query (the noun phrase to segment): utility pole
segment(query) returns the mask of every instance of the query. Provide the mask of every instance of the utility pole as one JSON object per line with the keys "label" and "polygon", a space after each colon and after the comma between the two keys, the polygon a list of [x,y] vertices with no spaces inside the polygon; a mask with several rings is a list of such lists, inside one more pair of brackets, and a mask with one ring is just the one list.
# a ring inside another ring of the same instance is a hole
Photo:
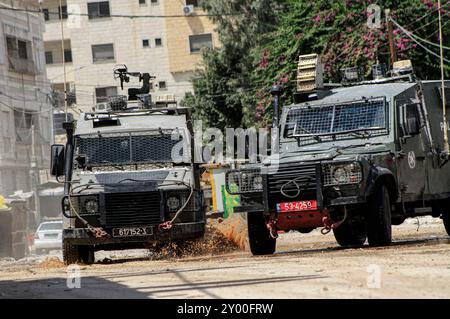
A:
{"label": "utility pole", "polygon": [[441,4],[441,0],[438,0],[439,27],[440,49],[440,64],[441,70],[442,100],[443,123],[444,135],[444,149],[443,151],[445,156],[448,157],[450,154],[449,148],[448,131],[448,125],[446,115],[446,105],[445,84],[444,61],[443,44],[442,21]]}
{"label": "utility pole", "polygon": [[32,124],[31,129],[31,150],[30,169],[31,183],[32,191],[34,194],[34,201],[37,220],[40,221],[41,216],[40,215],[40,208],[38,192],[38,187],[40,183],[39,171],[37,159],[36,154],[36,143],[35,130],[35,126],[36,125]]}
{"label": "utility pole", "polygon": [[390,16],[390,13],[387,9],[386,14],[386,16],[388,31],[389,44],[390,48],[390,52],[391,68],[396,61],[397,63],[397,52],[395,46],[394,36],[393,31],[393,23]]}
{"label": "utility pole", "polygon": [[61,34],[62,40],[61,38],[62,57],[64,80],[63,87],[64,85],[64,102],[65,120],[67,123],[68,119],[68,111],[67,90],[66,69],[65,57],[64,30],[64,23],[62,7],[62,2],[63,1],[59,0],[60,24],[61,22]]}

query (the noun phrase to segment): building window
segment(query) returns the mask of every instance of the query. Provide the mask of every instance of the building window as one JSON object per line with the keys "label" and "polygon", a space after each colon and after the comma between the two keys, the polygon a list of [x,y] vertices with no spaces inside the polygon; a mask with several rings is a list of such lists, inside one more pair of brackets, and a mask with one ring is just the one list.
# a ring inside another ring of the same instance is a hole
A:
{"label": "building window", "polygon": [[93,62],[109,61],[114,60],[114,48],[113,44],[102,44],[100,45],[92,45]]}
{"label": "building window", "polygon": [[148,39],[145,39],[142,41],[143,47],[149,47],[149,40]]}
{"label": "building window", "polygon": [[92,19],[106,17],[110,17],[110,10],[109,1],[104,1],[100,2],[96,2],[88,3],[88,13],[89,19]]}
{"label": "building window", "polygon": [[212,38],[212,34],[202,34],[198,35],[193,35],[189,36],[190,50],[191,53],[195,53],[200,52],[202,48],[207,47],[207,48],[211,48],[213,47]]}
{"label": "building window", "polygon": [[17,41],[18,49],[18,54],[19,58],[24,59],[28,59],[27,47],[27,43],[25,41],[19,40]]}
{"label": "building window", "polygon": [[68,18],[67,7],[68,6],[60,6],[62,7],[58,7],[59,17],[59,19],[66,19]]}
{"label": "building window", "polygon": [[19,111],[15,110],[14,113],[14,120],[16,131],[16,132],[26,130],[30,130],[32,127],[33,124],[35,127],[35,129],[38,128],[38,124],[37,115],[29,113]]}
{"label": "building window", "polygon": [[167,89],[167,85],[165,81],[160,81],[158,84],[160,90],[164,90]]}
{"label": "building window", "polygon": [[52,51],[46,51],[45,54],[45,60],[46,64],[51,64],[55,63],[53,61],[53,55]]}
{"label": "building window", "polygon": [[156,38],[155,41],[155,46],[158,46],[156,47],[161,46],[162,46],[162,38]]}
{"label": "building window", "polygon": [[44,15],[44,19],[45,21],[49,21],[50,19],[49,13],[49,9],[42,9],[42,11]]}
{"label": "building window", "polygon": [[146,0],[139,0],[139,4],[141,5],[145,5],[146,4]]}
{"label": "building window", "polygon": [[16,72],[23,73],[34,74],[36,70],[33,59],[32,49],[30,41],[22,40],[15,38],[17,37],[7,36],[6,39],[6,44],[9,63],[9,69]]}
{"label": "building window", "polygon": [[157,4],[158,2],[158,0],[151,0],[152,5],[153,4]]}
{"label": "building window", "polygon": [[64,59],[66,63],[71,63],[72,61],[72,53],[71,49],[68,49],[64,50]]}
{"label": "building window", "polygon": [[109,96],[116,96],[117,94],[117,87],[105,87],[101,88],[97,88],[95,89],[96,101],[98,103],[105,102]]}
{"label": "building window", "polygon": [[193,5],[194,7],[198,7],[200,4],[200,0],[186,0],[186,4],[187,6],[189,5]]}

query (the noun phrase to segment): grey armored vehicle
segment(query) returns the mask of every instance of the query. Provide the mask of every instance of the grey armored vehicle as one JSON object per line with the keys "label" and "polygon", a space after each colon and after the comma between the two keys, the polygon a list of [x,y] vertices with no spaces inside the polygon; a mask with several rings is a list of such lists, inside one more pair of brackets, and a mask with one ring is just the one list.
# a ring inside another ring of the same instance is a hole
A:
{"label": "grey armored vehicle", "polygon": [[147,247],[149,243],[192,239],[203,237],[205,230],[205,213],[203,207],[203,195],[200,189],[199,172],[190,155],[192,128],[189,110],[177,107],[173,100],[152,102],[149,92],[151,78],[149,74],[129,73],[125,66],[114,71],[122,82],[129,82],[129,76],[138,76],[144,83],[142,89],[129,89],[127,97],[115,97],[104,103],[97,105],[94,112],[82,114],[77,121],[64,123],[67,134],[67,145],[52,145],[52,174],[59,178],[64,176],[65,194],[62,203],[62,211],[64,216],[63,245],[64,262],[68,264],[78,262],[93,263],[95,250],[127,249]]}
{"label": "grey armored vehicle", "polygon": [[[392,239],[391,226],[401,224],[408,217],[430,215],[443,218],[446,230],[450,235],[450,172],[449,155],[444,141],[443,102],[446,93],[446,108],[448,113],[450,98],[450,83],[446,81],[443,95],[441,81],[420,81],[415,78],[411,64],[402,61],[389,77],[377,75],[375,80],[362,81],[357,70],[345,70],[346,82],[338,87],[326,88],[310,93],[299,92],[296,96],[296,103],[284,107],[280,116],[279,153],[273,154],[261,164],[244,166],[237,170],[228,172],[226,185],[228,192],[241,195],[241,204],[234,212],[247,213],[250,246],[253,254],[273,254],[276,248],[277,231],[295,230],[306,233],[322,226],[322,233],[333,231],[337,242],[342,246],[361,246],[367,239],[370,246],[390,245]],[[275,86],[273,94],[279,96],[279,88]]]}

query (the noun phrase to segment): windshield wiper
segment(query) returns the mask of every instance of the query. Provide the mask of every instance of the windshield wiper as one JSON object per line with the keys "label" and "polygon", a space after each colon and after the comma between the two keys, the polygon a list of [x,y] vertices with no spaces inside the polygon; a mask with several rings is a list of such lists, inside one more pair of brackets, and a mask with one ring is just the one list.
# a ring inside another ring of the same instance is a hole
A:
{"label": "windshield wiper", "polygon": [[349,133],[355,136],[365,138],[369,138],[373,136],[373,134],[369,132],[367,131],[369,130],[361,130],[357,131],[354,131]]}
{"label": "windshield wiper", "polygon": [[314,134],[306,129],[300,126],[296,125],[295,124],[293,137],[298,138],[300,138],[300,136],[295,136],[295,132],[297,128],[308,134],[312,136],[316,141],[321,142],[322,140],[319,135]]}
{"label": "windshield wiper", "polygon": [[100,162],[103,164],[108,164],[115,168],[120,170],[123,171],[124,171],[124,167],[122,166],[120,166],[120,164],[113,163],[109,161],[103,160]]}

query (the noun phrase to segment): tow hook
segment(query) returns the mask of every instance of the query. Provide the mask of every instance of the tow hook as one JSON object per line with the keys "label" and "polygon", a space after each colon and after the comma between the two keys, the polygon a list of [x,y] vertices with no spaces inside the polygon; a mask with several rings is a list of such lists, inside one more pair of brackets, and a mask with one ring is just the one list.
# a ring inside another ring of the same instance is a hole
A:
{"label": "tow hook", "polygon": [[168,222],[161,223],[158,227],[159,230],[162,231],[166,231],[170,230],[173,226],[173,225],[172,221],[166,221]]}
{"label": "tow hook", "polygon": [[103,238],[108,236],[108,234],[107,232],[102,229],[104,228],[98,227],[92,227],[94,228],[90,229],[93,234],[95,238]]}
{"label": "tow hook", "polygon": [[334,222],[329,215],[325,215],[322,219],[323,225],[324,223],[324,228],[321,229],[321,233],[324,235],[328,234],[332,230],[338,228],[345,220],[344,218],[343,220],[338,222]]}
{"label": "tow hook", "polygon": [[269,229],[269,234],[272,239],[274,239],[278,238],[277,228],[276,225],[277,221],[275,220],[271,220],[266,224],[268,231]]}

